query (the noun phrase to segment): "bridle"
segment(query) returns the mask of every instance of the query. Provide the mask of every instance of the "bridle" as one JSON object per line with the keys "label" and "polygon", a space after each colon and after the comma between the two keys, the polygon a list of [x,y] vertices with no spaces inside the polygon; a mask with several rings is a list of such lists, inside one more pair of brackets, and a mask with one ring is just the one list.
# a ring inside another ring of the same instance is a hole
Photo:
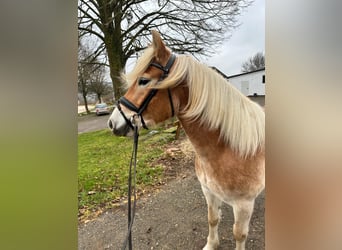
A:
{"label": "bridle", "polygon": [[[140,117],[141,123],[143,127],[143,128],[148,129],[144,120],[142,114],[146,109],[148,105],[152,99],[156,94],[158,91],[158,89],[151,89],[150,91],[143,101],[139,107],[136,107],[133,103],[123,96],[119,99],[117,103],[117,107],[119,111],[123,117],[129,127],[134,130],[134,125],[132,124],[132,120],[127,118],[127,117],[122,110],[121,105],[119,104],[121,104],[130,110],[136,113],[133,115],[136,116]],[[154,62],[150,63],[149,67],[152,66],[157,68],[163,71],[163,75],[160,77],[159,82],[163,80],[168,76],[170,68],[171,68],[174,63],[176,56],[175,54],[171,54],[171,55],[165,67],[159,64]],[[171,115],[173,118],[174,114],[174,108],[170,88],[168,88],[168,95],[170,103],[171,109]]]}
{"label": "bridle", "polygon": [[[136,165],[137,161],[138,141],[139,136],[137,123],[135,118],[140,118],[142,125],[145,129],[148,129],[143,118],[142,114],[152,99],[158,91],[158,89],[151,89],[150,91],[143,101],[140,107],[136,107],[133,103],[123,96],[118,100],[117,107],[119,111],[125,120],[128,125],[134,132],[134,141],[132,155],[130,163],[129,171],[128,184],[128,232],[122,247],[122,250],[126,250],[127,244],[129,250],[132,250],[132,228],[134,220],[135,215],[136,203]],[[153,66],[163,71],[163,75],[160,77],[159,82],[165,79],[168,75],[169,71],[177,57],[172,53],[165,67],[157,63],[152,62],[149,66]],[[127,108],[136,113],[129,120],[122,110],[120,104],[124,105]],[[174,108],[171,93],[171,91],[168,87],[168,93],[171,109],[171,116],[174,117]],[[133,206],[132,208],[131,200],[133,194]],[[133,171],[133,178],[132,175],[132,169]]]}

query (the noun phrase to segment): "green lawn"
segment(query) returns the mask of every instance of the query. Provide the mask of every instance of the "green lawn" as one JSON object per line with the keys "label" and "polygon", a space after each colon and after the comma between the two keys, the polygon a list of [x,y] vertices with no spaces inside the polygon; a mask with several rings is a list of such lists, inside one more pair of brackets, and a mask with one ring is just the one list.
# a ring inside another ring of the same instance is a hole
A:
{"label": "green lawn", "polygon": [[[78,135],[78,192],[79,208],[85,216],[90,213],[97,210],[98,207],[111,207],[113,201],[125,196],[127,192],[127,184],[129,164],[132,152],[133,142],[132,138],[113,136],[109,130],[103,130],[94,132],[85,133]],[[159,182],[163,173],[163,167],[152,164],[154,160],[160,157],[163,153],[163,146],[174,139],[174,134],[163,132],[160,128],[156,134],[148,134],[147,131],[140,131],[138,154],[137,173],[137,185],[138,189],[142,189],[147,186],[155,184]]]}

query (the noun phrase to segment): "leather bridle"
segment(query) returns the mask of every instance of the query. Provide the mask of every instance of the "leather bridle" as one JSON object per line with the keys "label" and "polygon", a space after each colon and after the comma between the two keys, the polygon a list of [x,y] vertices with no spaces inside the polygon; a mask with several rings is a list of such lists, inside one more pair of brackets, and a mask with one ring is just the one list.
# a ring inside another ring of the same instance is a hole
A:
{"label": "leather bridle", "polygon": [[[148,129],[144,120],[142,114],[146,109],[148,105],[152,99],[156,94],[158,91],[158,89],[151,89],[150,91],[143,101],[139,107],[135,106],[133,103],[123,96],[119,99],[117,103],[117,107],[119,111],[125,120],[128,126],[132,129],[134,129],[134,126],[131,119],[128,119],[127,117],[122,110],[121,105],[119,104],[121,104],[127,108],[135,113],[132,117],[136,116],[140,117],[141,123],[143,127],[143,128]],[[163,75],[160,77],[159,82],[163,80],[168,76],[170,68],[171,68],[174,63],[176,58],[176,54],[171,54],[171,55],[165,67],[157,63],[153,62],[149,65],[157,68],[163,71]],[[174,108],[170,88],[168,88],[168,93],[171,109],[171,115],[173,118],[174,114]]]}

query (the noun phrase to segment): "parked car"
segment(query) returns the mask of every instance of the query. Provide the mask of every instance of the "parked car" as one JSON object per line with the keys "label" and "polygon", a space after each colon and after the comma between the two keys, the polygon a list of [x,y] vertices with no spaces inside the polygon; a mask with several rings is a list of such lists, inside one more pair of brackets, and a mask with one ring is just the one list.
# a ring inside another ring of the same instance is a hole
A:
{"label": "parked car", "polygon": [[101,115],[102,114],[110,114],[110,111],[108,105],[105,103],[98,103],[100,104],[96,104],[95,107],[95,111],[97,116]]}

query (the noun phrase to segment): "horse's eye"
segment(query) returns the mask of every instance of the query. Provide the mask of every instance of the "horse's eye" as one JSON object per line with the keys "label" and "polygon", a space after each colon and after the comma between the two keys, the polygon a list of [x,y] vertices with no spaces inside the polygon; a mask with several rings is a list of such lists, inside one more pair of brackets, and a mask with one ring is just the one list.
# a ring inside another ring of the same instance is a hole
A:
{"label": "horse's eye", "polygon": [[141,77],[140,79],[139,77],[138,84],[141,85],[147,85],[150,81],[150,79]]}

